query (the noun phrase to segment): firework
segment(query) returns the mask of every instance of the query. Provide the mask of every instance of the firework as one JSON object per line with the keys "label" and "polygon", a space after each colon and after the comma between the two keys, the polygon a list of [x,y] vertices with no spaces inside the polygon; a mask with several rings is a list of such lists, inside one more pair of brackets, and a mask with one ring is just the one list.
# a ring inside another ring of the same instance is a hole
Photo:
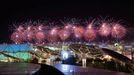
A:
{"label": "firework", "polygon": [[[94,28],[93,26],[95,23],[96,27],[99,23],[98,22],[96,26],[96,24],[94,19],[93,21],[86,26],[87,27],[82,26],[78,26],[78,24],[72,23],[72,25],[69,21],[68,23],[64,23],[64,27],[60,26],[54,27],[52,28],[48,26],[43,26],[43,24],[39,23],[31,23],[31,22],[27,24],[26,22],[25,25],[26,23],[25,27],[24,27],[20,25],[17,29],[17,26],[14,32],[13,32],[11,36],[11,40],[15,42],[16,43],[30,42],[31,43],[38,43],[42,44],[44,41],[49,42],[55,42],[60,41],[62,40],[63,42],[67,40],[77,39],[80,40],[92,41],[95,40],[98,35],[99,33],[99,35],[107,38],[110,34],[113,38],[117,38],[119,39],[125,36],[127,30],[122,26],[120,25],[122,24],[116,23],[110,23],[105,21],[104,23],[103,21],[101,25],[98,30],[98,27]],[[74,36],[75,37],[70,37],[70,36]],[[23,23],[22,25],[24,25]]]}
{"label": "firework", "polygon": [[73,27],[74,35],[76,38],[82,38],[84,33],[84,28],[81,26],[77,27]]}
{"label": "firework", "polygon": [[65,29],[71,29],[72,27],[72,25],[68,23],[67,23],[64,28]]}
{"label": "firework", "polygon": [[25,31],[24,30],[24,27],[20,26],[16,29],[16,31],[21,32]]}
{"label": "firework", "polygon": [[126,28],[124,27],[119,24],[113,24],[112,30],[112,34],[111,34],[113,38],[121,38],[125,36],[126,32]]}
{"label": "firework", "polygon": [[43,26],[41,24],[39,27],[38,25],[38,30],[41,31],[43,30]]}
{"label": "firework", "polygon": [[87,27],[87,29],[92,29],[92,24],[89,24]]}
{"label": "firework", "polygon": [[24,37],[23,37],[25,41],[31,42],[34,38],[34,34],[33,31],[25,31],[24,33]]}
{"label": "firework", "polygon": [[111,31],[111,28],[108,23],[102,23],[102,24],[99,30],[99,34],[102,36],[108,37],[106,36],[110,35]]}
{"label": "firework", "polygon": [[33,29],[31,28],[33,27],[29,26],[27,27],[27,31],[29,31]]}
{"label": "firework", "polygon": [[65,40],[69,38],[70,36],[70,32],[67,30],[66,30],[63,29],[59,31],[59,35],[60,39],[64,41]]}
{"label": "firework", "polygon": [[56,28],[54,28],[49,31],[48,39],[47,37],[48,41],[54,42],[57,41],[59,37],[58,36],[58,29]]}
{"label": "firework", "polygon": [[89,25],[86,30],[84,34],[84,36],[85,40],[90,41],[94,40],[96,37],[96,33],[93,27],[91,26],[93,25]]}
{"label": "firework", "polygon": [[23,33],[19,32],[14,32],[13,34],[12,32],[11,39],[11,40],[15,42],[16,43],[22,43],[24,41],[23,38]]}
{"label": "firework", "polygon": [[40,31],[38,32],[36,32],[35,36],[38,42],[42,42],[45,38],[44,32]]}
{"label": "firework", "polygon": [[28,28],[27,26],[23,33],[23,37],[24,41],[29,42],[31,42],[34,38],[34,33],[35,29],[34,31],[32,26],[28,26]]}

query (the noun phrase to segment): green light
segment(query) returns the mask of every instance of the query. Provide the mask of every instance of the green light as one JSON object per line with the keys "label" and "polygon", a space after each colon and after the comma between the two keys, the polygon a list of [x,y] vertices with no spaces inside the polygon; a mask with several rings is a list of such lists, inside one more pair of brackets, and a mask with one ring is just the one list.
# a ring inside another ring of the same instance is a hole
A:
{"label": "green light", "polygon": [[0,54],[0,60],[7,60],[7,57],[3,56],[5,55]]}
{"label": "green light", "polygon": [[[32,55],[26,52],[19,52],[15,53],[9,53],[9,55],[22,59],[27,60],[27,59],[31,59],[32,57]],[[8,54],[8,53],[7,52],[7,54]]]}
{"label": "green light", "polygon": [[[10,55],[11,56],[19,58],[25,60],[31,59],[32,57],[32,55],[26,52],[18,52],[14,53],[4,53]],[[1,54],[0,57],[1,60],[7,60],[7,56],[6,58],[5,56]]]}

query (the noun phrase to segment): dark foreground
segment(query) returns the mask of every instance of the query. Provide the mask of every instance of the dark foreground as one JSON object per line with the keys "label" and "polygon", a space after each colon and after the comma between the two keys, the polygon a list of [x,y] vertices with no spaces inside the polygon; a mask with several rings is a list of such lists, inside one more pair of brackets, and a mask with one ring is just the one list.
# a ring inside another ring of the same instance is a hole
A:
{"label": "dark foreground", "polygon": [[64,75],[64,73],[63,73],[54,67],[48,65],[42,64],[40,64],[41,66],[40,70],[35,73],[34,75]]}
{"label": "dark foreground", "polygon": [[40,65],[29,63],[0,63],[0,75],[32,75],[37,72],[40,68]]}
{"label": "dark foreground", "polygon": [[101,69],[89,68],[85,68],[78,66],[71,65],[59,64],[54,65],[54,67],[52,66],[47,65],[43,64],[39,64],[23,63],[0,63],[0,75],[134,75],[134,74],[124,73],[122,72],[118,72],[106,70]]}

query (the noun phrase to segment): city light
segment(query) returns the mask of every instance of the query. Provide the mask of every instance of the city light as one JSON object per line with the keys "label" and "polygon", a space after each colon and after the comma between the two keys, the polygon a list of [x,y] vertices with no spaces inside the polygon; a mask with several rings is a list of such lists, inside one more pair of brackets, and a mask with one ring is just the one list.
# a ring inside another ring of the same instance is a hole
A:
{"label": "city light", "polygon": [[62,57],[64,60],[68,58],[69,56],[69,55],[67,51],[62,51]]}

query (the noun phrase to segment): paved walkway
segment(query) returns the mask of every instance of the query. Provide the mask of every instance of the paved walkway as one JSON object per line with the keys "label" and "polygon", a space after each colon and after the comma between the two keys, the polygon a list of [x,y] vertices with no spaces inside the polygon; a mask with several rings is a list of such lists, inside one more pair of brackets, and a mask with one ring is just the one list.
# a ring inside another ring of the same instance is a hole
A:
{"label": "paved walkway", "polygon": [[69,65],[61,64],[57,64],[53,66],[55,66],[55,68],[56,68],[62,72],[66,75],[134,75],[134,74],[132,74],[120,72],[111,71],[102,69],[88,68],[84,68],[79,66]]}
{"label": "paved walkway", "polygon": [[40,65],[28,63],[0,63],[0,75],[33,75],[34,73],[40,69]]}

